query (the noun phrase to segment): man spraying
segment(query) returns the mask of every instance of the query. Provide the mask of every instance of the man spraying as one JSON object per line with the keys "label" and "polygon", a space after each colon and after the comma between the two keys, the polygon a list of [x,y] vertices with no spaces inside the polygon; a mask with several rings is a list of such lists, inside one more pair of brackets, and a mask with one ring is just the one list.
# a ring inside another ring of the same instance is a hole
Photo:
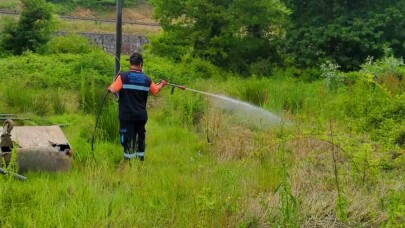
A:
{"label": "man spraying", "polygon": [[120,131],[120,142],[124,149],[124,159],[129,159],[137,158],[142,161],[144,160],[145,152],[145,127],[148,117],[146,106],[149,91],[153,95],[158,94],[163,87],[167,84],[165,80],[163,80],[158,84],[156,84],[147,76],[142,72],[143,59],[142,55],[138,53],[134,53],[129,57],[130,67],[130,71],[121,73],[119,73],[115,80],[108,88],[109,93],[119,93],[119,109]]}

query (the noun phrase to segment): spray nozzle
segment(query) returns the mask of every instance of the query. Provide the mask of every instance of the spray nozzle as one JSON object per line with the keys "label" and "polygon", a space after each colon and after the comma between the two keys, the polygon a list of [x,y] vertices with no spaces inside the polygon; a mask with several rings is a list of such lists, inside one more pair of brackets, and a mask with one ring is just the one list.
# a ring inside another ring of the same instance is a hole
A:
{"label": "spray nozzle", "polygon": [[170,83],[168,83],[166,84],[172,86],[171,90],[171,94],[175,93],[174,92],[174,89],[177,88],[178,88],[182,90],[186,90],[186,86],[182,85],[178,85]]}

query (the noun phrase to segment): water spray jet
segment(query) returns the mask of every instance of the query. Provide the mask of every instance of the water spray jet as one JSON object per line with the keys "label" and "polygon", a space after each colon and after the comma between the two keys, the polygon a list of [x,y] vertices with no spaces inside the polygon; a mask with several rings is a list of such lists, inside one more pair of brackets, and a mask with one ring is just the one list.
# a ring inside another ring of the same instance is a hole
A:
{"label": "water spray jet", "polygon": [[176,87],[182,90],[186,90],[197,93],[205,95],[212,98],[217,99],[213,103],[222,109],[230,110],[235,111],[240,114],[244,113],[246,118],[254,119],[257,124],[258,121],[261,126],[267,123],[274,124],[278,124],[284,121],[278,116],[262,108],[249,103],[232,98],[222,95],[214,94],[186,87],[183,85],[179,85],[171,83],[167,83],[167,85],[172,86],[171,90],[171,94],[173,94]]}

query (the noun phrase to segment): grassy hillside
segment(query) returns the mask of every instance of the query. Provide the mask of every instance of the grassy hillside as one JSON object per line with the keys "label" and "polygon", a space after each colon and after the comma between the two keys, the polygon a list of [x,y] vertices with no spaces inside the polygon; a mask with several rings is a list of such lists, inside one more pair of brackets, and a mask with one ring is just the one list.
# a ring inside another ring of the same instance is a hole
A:
{"label": "grassy hillside", "polygon": [[[115,20],[115,5],[106,5],[105,7],[94,9],[94,7],[86,8],[77,4],[71,6],[64,4],[55,4],[54,9],[58,23],[57,28],[58,31],[75,32],[84,32],[107,33],[115,33],[115,22],[106,22],[102,20]],[[158,33],[162,29],[158,26],[147,26],[151,23],[154,24],[158,23],[152,18],[153,10],[150,5],[143,3],[136,4],[130,4],[123,9],[123,21],[132,23],[123,23],[123,34],[146,35],[153,35]],[[8,0],[0,2],[0,10],[9,11],[14,11],[21,12],[21,2],[18,0]],[[16,15],[4,15],[0,14],[0,30],[6,18],[16,18]],[[63,16],[74,18],[77,20],[63,18]],[[81,18],[87,20],[78,20]]]}
{"label": "grassy hillside", "polygon": [[18,10],[21,3],[19,0],[4,0],[0,2],[0,10],[14,10],[12,11]]}
{"label": "grassy hillside", "polygon": [[[405,100],[404,67],[389,56],[376,62],[368,62],[359,72],[343,73],[325,65],[321,73],[325,77],[318,80],[304,80],[295,78],[295,70],[279,70],[269,77],[254,77],[246,79],[223,71],[200,59],[186,59],[176,64],[145,52],[145,72],[157,81],[163,78],[173,83],[185,84],[190,88],[217,94],[222,94],[255,104],[270,112],[277,114],[284,120],[284,124],[274,126],[259,121],[255,111],[244,110],[237,105],[232,110],[219,108],[224,104],[214,105],[219,100],[189,91],[176,90],[171,96],[169,87],[156,97],[150,97],[147,136],[146,162],[124,162],[118,139],[117,104],[111,95],[104,107],[96,137],[95,152],[90,151],[95,119],[101,98],[113,75],[113,57],[87,45],[83,39],[71,36],[69,39],[56,38],[46,47],[41,55],[26,52],[23,56],[0,59],[0,81],[2,85],[0,113],[18,113],[32,120],[17,123],[21,125],[38,125],[65,124],[63,130],[74,150],[73,170],[66,173],[25,173],[28,182],[19,182],[8,176],[0,178],[0,223],[2,227],[92,227],[264,227],[269,226],[292,227],[338,226],[399,227],[403,224],[405,195],[404,186],[405,149],[403,141]],[[122,69],[127,69],[129,64],[122,62]]]}

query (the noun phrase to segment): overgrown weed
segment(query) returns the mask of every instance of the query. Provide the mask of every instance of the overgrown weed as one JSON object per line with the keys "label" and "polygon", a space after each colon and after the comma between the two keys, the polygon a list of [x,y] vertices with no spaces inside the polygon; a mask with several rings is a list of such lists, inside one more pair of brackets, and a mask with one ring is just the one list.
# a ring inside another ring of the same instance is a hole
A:
{"label": "overgrown weed", "polygon": [[[1,211],[8,210],[0,219],[2,226],[23,226],[28,225],[53,227],[64,226],[129,226],[152,227],[161,226],[267,226],[272,225],[313,227],[318,225],[331,226],[400,226],[403,222],[404,185],[401,181],[403,177],[403,147],[396,142],[401,135],[403,119],[403,95],[394,95],[385,91],[384,86],[369,80],[369,76],[363,74],[350,84],[343,83],[335,93],[328,93],[322,81],[307,83],[294,79],[279,80],[263,78],[261,82],[245,80],[240,82],[234,79],[224,82],[212,79],[206,81],[205,88],[214,87],[213,91],[240,96],[242,85],[249,84],[246,96],[263,102],[263,108],[289,114],[295,121],[292,128],[282,134],[277,135],[277,129],[254,129],[234,121],[222,111],[209,108],[204,97],[184,91],[177,92],[159,105],[152,104],[149,108],[146,160],[143,164],[137,161],[126,163],[122,161],[122,148],[117,142],[116,104],[112,96],[103,110],[94,153],[90,146],[97,109],[106,86],[110,80],[109,69],[103,67],[108,57],[104,56],[97,64],[102,65],[94,68],[91,63],[98,54],[87,55],[91,60],[76,61],[79,56],[67,54],[61,57],[65,71],[56,62],[55,67],[58,74],[26,74],[17,65],[28,61],[39,70],[49,72],[48,66],[43,66],[57,55],[41,56],[28,53],[23,57],[7,59],[13,64],[0,60],[0,68],[23,76],[21,86],[16,85],[2,91],[7,110],[30,112],[32,97],[45,95],[36,91],[40,88],[52,88],[65,85],[76,89],[75,101],[67,101],[77,106],[71,116],[53,117],[48,123],[65,121],[71,123],[63,130],[74,148],[74,167],[71,172],[62,174],[28,173],[28,178],[33,180],[30,185],[22,185],[13,181],[3,184],[8,179],[0,178],[2,187],[10,189],[12,195],[1,194]],[[264,100],[252,92],[257,85],[266,85],[260,92],[269,97]],[[336,116],[333,129],[327,129],[329,119]],[[182,71],[171,66],[176,80]],[[51,104],[46,114],[53,114],[57,105]],[[151,64],[150,69],[159,69],[159,63]],[[55,77],[63,72],[71,72],[65,77]],[[169,95],[168,89],[159,95]],[[25,88],[24,93],[13,94]],[[199,85],[187,84],[193,88]],[[71,90],[61,90],[70,94]],[[46,101],[53,103],[45,96]]]}

